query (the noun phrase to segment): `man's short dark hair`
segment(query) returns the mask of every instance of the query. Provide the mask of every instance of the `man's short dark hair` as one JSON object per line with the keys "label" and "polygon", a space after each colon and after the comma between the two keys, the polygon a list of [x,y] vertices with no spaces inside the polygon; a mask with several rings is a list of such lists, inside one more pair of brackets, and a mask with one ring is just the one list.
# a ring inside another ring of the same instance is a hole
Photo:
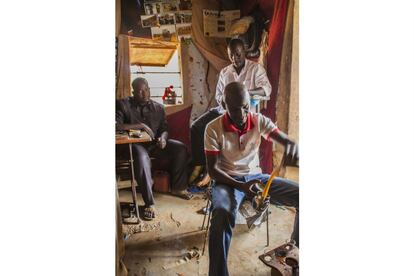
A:
{"label": "man's short dark hair", "polygon": [[223,100],[226,104],[227,102],[227,100],[231,98],[241,98],[244,94],[244,96],[249,97],[249,94],[247,88],[243,83],[235,81],[235,82],[228,83],[225,87],[223,94]]}
{"label": "man's short dark hair", "polygon": [[139,77],[138,77],[134,79],[131,85],[133,88],[137,86],[139,83],[143,82],[148,88],[149,84],[148,86],[148,82],[145,78]]}
{"label": "man's short dark hair", "polygon": [[243,49],[244,50],[245,50],[244,43],[240,38],[232,38],[228,44],[228,48],[230,49],[234,49],[235,47],[240,45]]}

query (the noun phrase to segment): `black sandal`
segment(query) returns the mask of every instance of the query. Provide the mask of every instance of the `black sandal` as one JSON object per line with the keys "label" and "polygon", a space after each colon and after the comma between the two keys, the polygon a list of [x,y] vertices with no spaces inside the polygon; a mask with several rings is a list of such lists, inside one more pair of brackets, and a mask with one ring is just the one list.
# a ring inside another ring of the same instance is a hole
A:
{"label": "black sandal", "polygon": [[155,217],[155,211],[153,207],[144,207],[144,209],[143,216],[145,220],[153,220]]}

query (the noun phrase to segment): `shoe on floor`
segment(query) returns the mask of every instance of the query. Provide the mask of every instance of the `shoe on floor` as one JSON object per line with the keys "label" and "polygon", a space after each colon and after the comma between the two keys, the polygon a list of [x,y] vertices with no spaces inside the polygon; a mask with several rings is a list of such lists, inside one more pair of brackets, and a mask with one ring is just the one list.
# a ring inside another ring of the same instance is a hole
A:
{"label": "shoe on floor", "polygon": [[145,220],[153,220],[155,217],[155,210],[153,206],[148,206],[144,207],[144,209],[143,216]]}
{"label": "shoe on floor", "polygon": [[184,199],[189,200],[193,198],[193,194],[192,194],[186,190],[182,190],[184,191],[174,192],[171,193],[176,196]]}

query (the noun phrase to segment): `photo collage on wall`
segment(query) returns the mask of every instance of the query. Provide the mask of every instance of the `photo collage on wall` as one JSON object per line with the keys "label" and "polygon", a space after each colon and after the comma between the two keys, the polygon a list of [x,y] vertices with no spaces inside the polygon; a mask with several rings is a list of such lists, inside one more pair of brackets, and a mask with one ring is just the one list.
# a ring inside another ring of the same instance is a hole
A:
{"label": "photo collage on wall", "polygon": [[191,38],[192,6],[191,0],[145,0],[144,5],[145,15],[141,15],[142,28],[151,28],[152,39],[175,42]]}

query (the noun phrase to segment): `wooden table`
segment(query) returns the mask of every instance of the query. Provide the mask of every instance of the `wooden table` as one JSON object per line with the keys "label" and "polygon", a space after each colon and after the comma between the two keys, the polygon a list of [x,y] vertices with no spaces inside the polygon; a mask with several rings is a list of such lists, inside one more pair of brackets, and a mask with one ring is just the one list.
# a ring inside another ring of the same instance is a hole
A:
{"label": "wooden table", "polygon": [[132,152],[132,144],[137,143],[143,143],[152,141],[151,137],[149,136],[147,132],[143,131],[140,132],[142,136],[138,138],[136,137],[130,137],[128,134],[116,135],[116,145],[120,145],[127,144],[129,145],[130,164],[131,176],[131,186],[133,203],[135,208],[137,219],[137,223],[140,223],[139,212],[137,203],[137,199],[136,184],[134,170],[134,162]]}

